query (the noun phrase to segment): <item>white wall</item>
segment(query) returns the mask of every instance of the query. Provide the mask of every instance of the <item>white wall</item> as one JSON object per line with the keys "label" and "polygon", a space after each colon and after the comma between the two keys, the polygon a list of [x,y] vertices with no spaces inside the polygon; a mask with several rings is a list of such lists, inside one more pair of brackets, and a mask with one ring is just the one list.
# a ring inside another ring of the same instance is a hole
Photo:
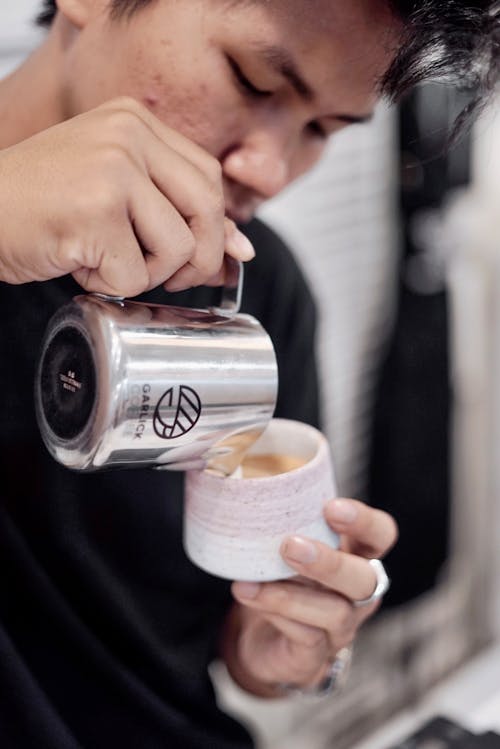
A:
{"label": "white wall", "polygon": [[450,260],[450,283],[454,305],[454,379],[456,395],[456,424],[457,463],[455,473],[456,497],[464,515],[462,526],[466,535],[475,534],[482,545],[477,551],[489,564],[489,574],[485,575],[484,593],[488,598],[493,624],[500,638],[500,124],[500,96],[494,100],[475,127],[473,142],[473,186],[449,209],[448,232],[453,239],[454,251]]}
{"label": "white wall", "polygon": [[4,75],[11,70],[30,48],[34,46],[41,37],[41,33],[35,26],[33,21],[41,4],[35,0],[16,0],[12,2],[4,1],[0,7],[0,76]]}
{"label": "white wall", "polygon": [[341,493],[350,496],[363,496],[369,444],[368,427],[379,357],[392,315],[394,301],[398,230],[396,213],[397,181],[396,177],[395,114],[381,105],[373,122],[345,130],[333,140],[324,159],[316,170],[275,200],[265,206],[261,213],[287,239],[299,258],[310,281],[320,307],[321,319],[319,350],[323,389],[324,423],[332,444]]}

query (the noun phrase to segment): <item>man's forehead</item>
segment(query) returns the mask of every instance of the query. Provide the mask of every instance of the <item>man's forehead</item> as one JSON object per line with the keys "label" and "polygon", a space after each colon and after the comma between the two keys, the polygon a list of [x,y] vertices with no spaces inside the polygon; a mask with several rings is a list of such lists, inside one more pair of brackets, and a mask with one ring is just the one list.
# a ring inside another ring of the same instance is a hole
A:
{"label": "man's forehead", "polygon": [[278,1],[249,3],[255,9],[249,14],[254,21],[245,26],[246,41],[249,47],[272,67],[281,70],[304,99],[313,99],[315,94],[328,95],[329,90],[353,87],[363,95],[371,93],[391,63],[398,44],[401,25],[382,0],[355,0],[343,1],[319,0],[313,3],[297,0],[285,3]]}
{"label": "man's forehead", "polygon": [[348,30],[353,33],[359,32],[361,26],[371,26],[380,22],[387,23],[394,21],[396,17],[388,0],[214,0],[224,5],[242,9],[249,8],[262,11],[270,16],[281,16],[282,22],[292,21],[307,34],[335,33],[341,30]]}
{"label": "man's forehead", "polygon": [[269,46],[280,46],[305,59],[334,56],[337,50],[345,52],[352,51],[353,57],[360,54],[368,55],[381,51],[390,52],[395,46],[401,30],[401,24],[384,0],[303,0],[230,0],[233,6],[249,9],[246,28],[249,36],[256,35],[256,43],[268,41]]}

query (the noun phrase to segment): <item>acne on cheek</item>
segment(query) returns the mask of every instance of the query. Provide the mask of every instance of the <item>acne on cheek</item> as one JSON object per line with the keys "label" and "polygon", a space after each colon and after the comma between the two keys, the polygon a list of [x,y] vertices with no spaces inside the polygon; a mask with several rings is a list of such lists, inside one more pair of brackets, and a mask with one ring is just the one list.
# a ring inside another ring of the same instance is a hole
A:
{"label": "acne on cheek", "polygon": [[157,108],[159,101],[159,97],[154,94],[146,94],[142,99],[142,103],[149,109],[153,111]]}
{"label": "acne on cheek", "polygon": [[142,48],[134,54],[129,74],[130,83],[128,90],[139,99],[146,108],[165,123],[217,157],[227,144],[228,132],[238,131],[238,117],[233,105],[233,101],[228,102],[227,90],[216,75],[194,77],[190,67],[184,69],[180,63],[175,71],[167,65],[165,69],[159,70],[158,60],[153,66]]}
{"label": "acne on cheek", "polygon": [[148,84],[144,87],[145,91],[141,97],[141,101],[149,110],[156,111],[163,97],[162,92],[165,88],[165,83],[161,73],[155,73],[150,78]]}
{"label": "acne on cheek", "polygon": [[195,91],[184,90],[182,95],[175,95],[165,86],[163,91],[157,88],[146,90],[140,97],[141,102],[157,117],[169,127],[177,131],[203,148],[213,155],[217,156],[220,150],[218,142],[221,136],[220,126],[220,117],[211,105],[209,93],[203,95],[198,87]]}

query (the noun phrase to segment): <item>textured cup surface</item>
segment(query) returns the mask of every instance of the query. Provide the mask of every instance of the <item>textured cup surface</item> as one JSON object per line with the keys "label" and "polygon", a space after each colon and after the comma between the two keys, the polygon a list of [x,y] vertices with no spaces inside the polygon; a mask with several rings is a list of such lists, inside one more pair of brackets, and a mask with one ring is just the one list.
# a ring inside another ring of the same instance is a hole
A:
{"label": "textured cup surface", "polygon": [[323,517],[323,509],[326,502],[337,495],[329,445],[325,437],[319,431],[308,425],[290,420],[273,419],[263,434],[248,452],[252,462],[259,456],[265,456],[263,463],[269,463],[269,456],[286,456],[285,460],[293,465],[303,464],[284,473],[244,479],[245,466],[231,477],[222,477],[206,471],[190,471],[186,473],[184,527],[184,547],[188,556],[197,566],[217,576],[233,580],[266,581],[286,578],[297,574],[284,561],[278,551],[283,541],[288,535],[297,534],[321,541],[334,547],[338,547],[338,537],[329,527]]}

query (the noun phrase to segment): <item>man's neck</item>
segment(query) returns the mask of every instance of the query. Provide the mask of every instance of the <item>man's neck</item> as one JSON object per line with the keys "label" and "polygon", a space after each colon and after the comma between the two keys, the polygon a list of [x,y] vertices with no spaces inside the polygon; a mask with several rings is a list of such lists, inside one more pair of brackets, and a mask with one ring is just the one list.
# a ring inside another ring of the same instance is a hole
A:
{"label": "man's neck", "polygon": [[59,34],[51,33],[43,43],[21,66],[5,79],[0,81],[0,150],[23,140],[65,119],[64,114],[61,75],[64,58]]}

